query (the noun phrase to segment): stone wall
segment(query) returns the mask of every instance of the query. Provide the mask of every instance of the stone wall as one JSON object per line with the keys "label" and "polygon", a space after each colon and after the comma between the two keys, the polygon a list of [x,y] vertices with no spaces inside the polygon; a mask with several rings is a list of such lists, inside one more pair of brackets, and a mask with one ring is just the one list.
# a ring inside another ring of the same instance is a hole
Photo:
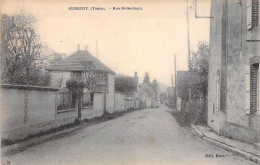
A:
{"label": "stone wall", "polygon": [[[18,85],[2,85],[1,92],[1,133],[2,139],[14,140],[23,138],[29,135],[35,134],[55,128],[59,127],[63,125],[69,124],[74,122],[78,115],[77,109],[77,105],[73,109],[57,111],[57,93],[59,89],[55,88],[41,87],[24,86]],[[92,108],[83,108],[82,113],[82,120],[89,119],[103,115],[103,108],[96,106],[96,109]],[[98,101],[96,96],[96,101]]]}
{"label": "stone wall", "polygon": [[[59,88],[39,87],[26,86],[16,85],[2,85],[1,92],[1,131],[2,139],[6,139],[11,140],[21,139],[27,136],[50,130],[50,129],[73,123],[78,116],[78,112],[77,103],[75,108],[57,110],[58,98],[58,94]],[[111,113],[120,111],[124,111],[134,107],[134,100],[125,101],[125,95],[121,94],[107,93],[94,93],[94,103],[93,107],[83,108],[82,111],[82,120],[87,119],[98,117],[103,115],[105,111]],[[106,101],[106,108],[104,105]],[[113,90],[113,87],[109,90]]]}
{"label": "stone wall", "polygon": [[115,93],[114,95],[115,99],[115,110],[114,108],[115,112],[124,111],[125,109],[125,95],[119,93]]}
{"label": "stone wall", "polygon": [[[2,138],[6,138],[10,139],[19,137],[19,136],[23,137],[29,134],[33,134],[52,127],[51,121],[55,120],[56,114],[56,93],[58,89],[52,88],[35,87],[27,86],[23,86],[3,85],[1,89],[1,124]],[[38,123],[42,123],[42,126],[39,128],[32,126]]]}

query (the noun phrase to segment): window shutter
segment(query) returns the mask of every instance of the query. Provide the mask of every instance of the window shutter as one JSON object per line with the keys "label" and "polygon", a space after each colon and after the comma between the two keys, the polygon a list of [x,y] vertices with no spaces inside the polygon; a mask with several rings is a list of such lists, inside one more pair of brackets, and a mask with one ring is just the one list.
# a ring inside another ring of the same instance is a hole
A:
{"label": "window shutter", "polygon": [[258,67],[257,74],[257,90],[256,88],[257,92],[257,98],[256,96],[257,100],[256,99],[257,103],[257,112],[260,112],[260,85],[259,87],[260,83],[260,76],[259,78],[260,74],[260,71]]}
{"label": "window shutter", "polygon": [[252,29],[252,0],[247,0],[247,28],[248,30]]}
{"label": "window shutter", "polygon": [[250,65],[246,65],[245,72],[245,84],[246,82],[245,87],[245,108],[246,114],[250,114]]}

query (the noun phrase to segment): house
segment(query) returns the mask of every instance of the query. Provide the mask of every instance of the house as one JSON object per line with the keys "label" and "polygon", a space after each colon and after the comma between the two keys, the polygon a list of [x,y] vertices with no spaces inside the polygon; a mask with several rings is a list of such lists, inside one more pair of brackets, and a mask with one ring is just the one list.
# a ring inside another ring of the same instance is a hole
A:
{"label": "house", "polygon": [[238,0],[234,1],[224,0],[212,0],[211,5],[211,16],[213,17],[210,21],[210,53],[209,66],[208,89],[208,124],[216,133],[235,139],[251,143],[260,143],[260,72],[259,68],[260,56],[260,33],[259,10],[259,0]]}
{"label": "house", "polygon": [[[108,101],[106,99],[107,106],[111,109],[113,109],[114,103],[114,80],[115,72],[113,71],[99,60],[89,53],[86,47],[86,50],[79,50],[62,60],[54,64],[49,68],[47,69],[50,73],[51,80],[50,81],[51,86],[61,88],[63,89],[63,94],[67,92],[66,87],[66,83],[70,78],[85,80],[86,67],[83,66],[87,63],[91,62],[93,66],[94,70],[94,93],[106,93]],[[90,99],[90,91],[84,88],[83,102],[83,106],[89,104],[89,101],[93,101],[94,98]],[[65,107],[69,99],[64,98],[62,94],[60,101],[62,106],[60,107]],[[73,108],[73,104],[71,108]]]}
{"label": "house", "polygon": [[113,84],[109,84],[107,80],[112,79],[110,78],[115,76],[115,72],[113,71],[92,55],[86,50],[79,50],[74,53],[66,58],[56,63],[46,70],[50,71],[51,77],[51,86],[61,88],[66,86],[66,82],[74,75],[75,76],[84,77],[84,73],[85,69],[84,66],[84,62],[89,62],[89,61],[93,62],[95,74],[95,80],[96,82],[95,87],[95,91],[104,91],[109,89],[108,85],[112,85]]}

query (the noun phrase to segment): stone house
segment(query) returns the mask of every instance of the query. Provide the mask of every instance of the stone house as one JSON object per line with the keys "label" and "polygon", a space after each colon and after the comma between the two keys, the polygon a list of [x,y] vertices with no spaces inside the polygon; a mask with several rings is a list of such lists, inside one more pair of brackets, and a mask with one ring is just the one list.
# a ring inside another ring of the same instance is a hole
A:
{"label": "stone house", "polygon": [[[50,86],[63,89],[63,95],[61,95],[61,99],[57,99],[63,104],[68,100],[64,95],[67,91],[66,87],[66,83],[70,78],[85,80],[85,70],[84,63],[92,62],[94,69],[94,77],[95,75],[94,82],[95,80],[94,87],[94,91],[92,92],[99,93],[106,93],[108,99],[106,102],[112,105],[107,105],[110,107],[114,106],[113,100],[114,92],[114,80],[115,72],[113,71],[99,60],[88,52],[86,48],[86,50],[79,50],[62,60],[54,64],[50,68],[46,69],[50,72],[51,81],[50,79]],[[83,103],[83,108],[85,104],[89,104],[87,103],[94,100],[90,98],[90,91],[84,88]]]}
{"label": "stone house", "polygon": [[210,47],[208,89],[208,125],[217,133],[238,140],[256,144],[260,142],[260,72],[259,68],[260,56],[260,35],[259,12],[259,0],[236,0],[232,1],[228,0],[211,0],[211,16],[213,17],[210,21]]}

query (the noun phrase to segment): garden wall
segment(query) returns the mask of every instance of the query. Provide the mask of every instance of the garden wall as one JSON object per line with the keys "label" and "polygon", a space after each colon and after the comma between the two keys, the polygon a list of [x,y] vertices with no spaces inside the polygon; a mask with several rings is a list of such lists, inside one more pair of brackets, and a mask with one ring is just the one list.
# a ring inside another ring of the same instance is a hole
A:
{"label": "garden wall", "polygon": [[[58,94],[59,88],[40,87],[34,86],[12,85],[1,85],[1,133],[2,139],[14,140],[23,138],[29,135],[37,134],[37,133],[45,131],[62,126],[63,125],[69,124],[74,122],[78,115],[77,104],[75,108],[70,109],[66,109],[57,111]],[[103,108],[96,107],[96,109],[92,108],[94,107],[82,108],[82,120],[89,119],[103,115]]]}
{"label": "garden wall", "polygon": [[[61,99],[59,94],[60,90],[59,88],[41,87],[35,86],[13,85],[1,85],[1,131],[2,139],[9,140],[15,140],[24,138],[31,135],[50,130],[50,129],[73,123],[78,116],[78,112],[77,103],[75,104],[75,108],[63,109],[59,109],[57,108],[60,103],[60,99]],[[140,104],[137,100],[126,100],[125,95],[117,93],[113,94],[113,99],[111,99],[111,94],[107,93],[105,98],[104,93],[94,93],[94,102],[93,106],[83,107],[82,112],[82,120],[87,119],[91,119],[97,117],[102,116],[105,111],[111,113],[122,111],[125,111],[129,109],[139,108]],[[106,102],[106,108],[104,105]]]}

